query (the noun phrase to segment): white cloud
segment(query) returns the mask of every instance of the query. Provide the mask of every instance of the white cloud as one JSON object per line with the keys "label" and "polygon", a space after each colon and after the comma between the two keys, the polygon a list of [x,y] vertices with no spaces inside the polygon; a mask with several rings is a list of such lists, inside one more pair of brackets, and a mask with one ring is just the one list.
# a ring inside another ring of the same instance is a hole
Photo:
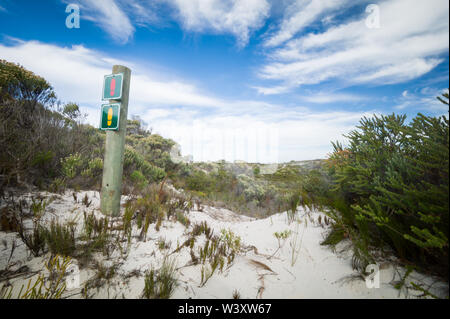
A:
{"label": "white cloud", "polygon": [[[371,29],[366,26],[365,17],[328,28],[325,32],[303,34],[286,42],[283,46],[274,49],[268,54],[270,60],[259,72],[260,78],[281,81],[276,87],[294,88],[303,85],[316,84],[329,80],[338,80],[349,85],[362,83],[381,84],[388,84],[404,82],[418,77],[428,72],[443,61],[440,55],[448,53],[449,44],[448,9],[449,3],[445,0],[431,0],[426,2],[419,0],[388,0],[379,3],[380,12],[381,28],[377,29]],[[258,88],[270,92],[270,86],[266,88]],[[312,23],[316,18],[306,19]],[[288,39],[294,33],[290,31]],[[307,12],[308,17],[313,15]]]}
{"label": "white cloud", "polygon": [[[231,100],[204,93],[186,80],[174,79],[162,79],[149,71],[138,73],[132,70],[145,70],[142,66],[127,62],[132,71],[129,111],[129,116],[138,115],[153,128],[154,132],[173,138],[181,145],[184,155],[192,154],[195,160],[240,159],[251,161],[268,162],[323,158],[331,151],[331,140],[342,139],[341,135],[352,129],[358,122],[362,115],[370,115],[362,112],[317,112],[301,106],[289,107],[253,100]],[[88,123],[98,126],[103,76],[111,72],[111,66],[122,62],[82,46],[64,47],[33,41],[17,41],[11,46],[0,44],[0,56],[6,60],[18,63],[49,81],[54,87],[59,98],[66,102],[72,101],[80,104],[82,111],[88,114]]]}
{"label": "white cloud", "polygon": [[135,26],[143,27],[151,25],[164,25],[168,19],[174,18],[178,20],[185,31],[196,32],[220,34],[230,34],[236,37],[239,46],[243,47],[248,43],[251,32],[263,26],[265,19],[269,16],[270,6],[268,0],[148,0],[144,1],[134,0],[125,1],[109,0],[60,0],[66,3],[76,2],[82,7],[82,18],[95,22],[114,39],[121,43],[127,43],[132,37],[135,31]]}
{"label": "white cloud", "polygon": [[124,10],[132,20],[135,23],[139,26],[155,25],[159,25],[163,24],[162,19],[158,14],[162,0],[152,0],[148,1],[136,0],[129,0],[124,2],[120,2]]}
{"label": "white cloud", "polygon": [[[283,20],[279,29],[275,34],[271,34],[265,42],[265,46],[271,47],[272,46],[277,46],[292,38],[296,34],[320,17],[333,10],[343,7],[349,0],[323,0],[319,1],[309,0],[297,0],[288,7],[287,7],[284,20]],[[324,18],[327,23],[331,20],[330,15]]]}
{"label": "white cloud", "polygon": [[404,91],[398,99],[396,99],[396,103],[397,103],[394,107],[394,109],[406,111],[421,112],[426,111],[436,116],[444,115],[448,115],[448,106],[444,104],[437,99],[438,95],[440,98],[443,93],[448,93],[448,88],[440,89],[427,87],[420,90],[416,93],[412,93],[408,91]]}
{"label": "white cloud", "polygon": [[257,90],[259,94],[268,95],[285,93],[285,92],[289,91],[289,87],[284,86],[266,87],[253,86],[253,88]]}
{"label": "white cloud", "polygon": [[362,96],[357,95],[353,94],[337,93],[332,93],[329,92],[325,93],[319,93],[312,95],[302,97],[305,101],[313,103],[321,104],[341,102],[358,102],[363,100],[366,99]]}
{"label": "white cloud", "polygon": [[[133,36],[135,29],[126,12],[117,4],[115,0],[78,0],[78,3],[81,7],[81,18],[92,21],[100,26],[104,31],[108,33],[113,40],[120,43],[127,43]],[[74,1],[62,0],[67,3],[71,3]],[[138,7],[134,7],[136,12],[139,14]]]}
{"label": "white cloud", "polygon": [[[124,62],[108,57],[99,52],[88,49],[83,46],[61,47],[34,41],[25,42],[21,41],[13,46],[5,46],[0,44],[0,54],[6,60],[20,63],[37,74],[44,76],[54,86],[56,93],[66,101],[76,101],[92,105],[99,102],[100,98],[103,76],[110,73],[113,64],[124,64]],[[161,80],[150,73],[136,73],[132,71],[132,86],[130,94],[130,105],[171,105],[176,104],[193,105],[207,107],[221,104],[221,101],[198,92],[196,88],[190,84],[176,79],[170,80]],[[127,62],[126,65],[132,69],[141,69]]]}
{"label": "white cloud", "polygon": [[189,31],[200,32],[211,31],[215,33],[225,34],[229,33],[236,37],[240,46],[245,46],[249,40],[250,32],[260,28],[263,24],[269,13],[270,6],[266,0],[166,0],[175,7],[178,13],[178,17],[185,29]]}

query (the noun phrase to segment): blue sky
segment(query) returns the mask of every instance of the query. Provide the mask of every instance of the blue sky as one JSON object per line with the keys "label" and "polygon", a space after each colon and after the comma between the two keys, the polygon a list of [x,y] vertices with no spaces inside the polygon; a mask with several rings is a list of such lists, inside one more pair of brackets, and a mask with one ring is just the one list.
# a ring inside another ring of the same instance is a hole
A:
{"label": "blue sky", "polygon": [[[331,140],[344,140],[342,136],[357,125],[360,117],[375,114],[405,113],[410,119],[419,112],[433,116],[448,114],[448,110],[434,98],[449,87],[449,5],[447,0],[388,0],[384,1],[318,0],[83,0],[0,0],[0,58],[19,63],[45,78],[53,85],[60,100],[77,102],[87,115],[86,121],[94,125],[99,122],[100,98],[103,75],[109,73],[113,64],[124,64],[132,69],[129,116],[138,115],[156,132],[176,140],[181,146],[183,154],[193,154],[195,160],[239,160],[269,162],[323,158],[331,151]],[[66,9],[68,4],[77,4],[80,9],[80,28],[66,28]]]}

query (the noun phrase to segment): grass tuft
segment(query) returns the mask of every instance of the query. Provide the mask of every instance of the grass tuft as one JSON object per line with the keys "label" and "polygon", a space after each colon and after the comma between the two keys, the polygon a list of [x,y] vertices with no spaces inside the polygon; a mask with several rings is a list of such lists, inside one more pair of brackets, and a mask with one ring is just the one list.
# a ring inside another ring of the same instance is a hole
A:
{"label": "grass tuft", "polygon": [[165,259],[160,269],[155,271],[153,267],[145,274],[145,285],[143,290],[142,297],[148,299],[169,299],[172,295],[178,285],[178,281],[176,277],[176,265],[174,260]]}

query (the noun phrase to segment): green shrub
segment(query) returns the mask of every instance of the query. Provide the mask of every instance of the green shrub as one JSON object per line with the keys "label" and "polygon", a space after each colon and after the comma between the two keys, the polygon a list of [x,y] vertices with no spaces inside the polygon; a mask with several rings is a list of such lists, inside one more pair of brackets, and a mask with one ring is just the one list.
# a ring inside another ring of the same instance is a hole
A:
{"label": "green shrub", "polygon": [[158,270],[150,269],[145,276],[144,283],[145,281],[144,289],[142,294],[143,298],[152,299],[169,299],[172,295],[177,286],[178,281],[176,277],[176,265],[174,260],[165,259],[160,269]]}
{"label": "green shrub", "polygon": [[338,143],[334,143],[334,151],[329,159],[330,173],[335,184],[326,202],[335,212],[331,217],[339,224],[325,242],[334,243],[345,233],[351,238],[355,245],[355,258],[369,261],[369,246],[390,246],[401,259],[410,261],[441,276],[448,274],[449,178],[448,166],[449,150],[449,122],[447,117],[427,117],[419,113],[409,125],[405,124],[406,116],[393,115],[361,119],[359,128],[348,134],[349,146],[345,148]]}
{"label": "green shrub", "polygon": [[220,242],[224,243],[225,249],[225,254],[229,255],[231,254],[235,255],[240,251],[241,247],[241,238],[228,229],[222,229],[221,232]]}
{"label": "green shrub", "polygon": [[32,166],[43,168],[47,167],[48,164],[51,163],[51,162],[55,156],[55,153],[49,150],[50,151],[46,151],[38,152],[33,159],[31,163]]}
{"label": "green shrub", "polygon": [[[71,257],[66,257],[63,258],[57,255],[50,258],[45,264],[45,266],[49,273],[49,277],[45,278],[41,273],[32,285],[32,279],[29,280],[27,287],[23,293],[24,286],[23,284],[16,298],[19,299],[60,299],[66,288],[65,276],[68,268],[71,262]],[[0,299],[11,299],[13,287],[7,289],[5,285],[0,290]]]}
{"label": "green shrub", "polygon": [[134,214],[134,212],[131,206],[132,205],[127,204],[125,207],[125,211],[122,217],[122,226],[123,234],[124,238],[126,236],[129,242],[131,241],[132,229],[133,226],[132,221]]}
{"label": "green shrub", "polygon": [[43,215],[45,212],[46,207],[48,203],[47,201],[46,201],[42,198],[38,199],[32,198],[32,202],[30,206],[30,208],[32,212],[35,219],[36,220],[40,220]]}
{"label": "green shrub", "polygon": [[210,227],[207,223],[206,221],[203,221],[199,224],[194,224],[192,231],[193,232],[191,232],[194,237],[204,234],[208,239],[212,237],[213,233],[212,229]]}
{"label": "green shrub", "polygon": [[[201,263],[203,264],[201,270],[201,280],[200,285],[204,286],[211,277],[212,277],[216,270],[223,271],[224,267],[232,264],[236,256],[240,252],[241,246],[241,238],[233,233],[231,230],[222,229],[220,237],[214,235],[213,231],[209,227],[205,221],[200,224],[196,224],[191,233],[191,238],[184,245],[190,245],[191,249],[191,257],[194,264]],[[193,247],[195,237],[202,233],[204,233],[207,239],[203,247],[198,247],[198,258],[194,253],[192,249]]]}
{"label": "green shrub", "polygon": [[158,232],[164,218],[167,216],[167,213],[171,208],[172,199],[171,194],[164,189],[164,182],[159,185],[153,184],[142,190],[142,196],[127,203],[126,208],[133,212],[137,212],[136,221],[138,227],[141,231],[139,236],[140,240],[145,240],[149,226],[153,223],[156,223],[155,227]]}
{"label": "green shrub", "polygon": [[250,201],[254,199],[258,201],[262,199],[265,193],[265,190],[262,184],[258,183],[250,177],[246,175],[242,174],[241,174],[237,176],[240,188],[242,188],[243,193],[247,201]]}
{"label": "green shrub", "polygon": [[295,195],[291,195],[289,199],[289,208],[290,208],[287,212],[288,219],[288,223],[290,223],[294,221],[296,217],[297,210],[300,203],[300,195],[298,194],[293,194]]}
{"label": "green shrub", "polygon": [[144,175],[138,170],[134,170],[130,177],[131,180],[140,190],[148,185],[148,182]]}
{"label": "green shrub", "polygon": [[281,241],[279,240],[284,240],[286,239],[290,236],[291,232],[290,230],[286,230],[282,232],[275,232],[274,235],[277,239],[277,240]]}
{"label": "green shrub", "polygon": [[64,179],[65,178],[60,178],[58,177],[53,180],[49,187],[49,191],[52,192],[57,193],[61,193],[65,191],[66,187],[66,183]]}
{"label": "green shrub", "polygon": [[81,175],[84,177],[89,177],[93,178],[102,174],[103,166],[103,161],[101,158],[97,157],[92,159],[88,162],[88,167],[84,170],[82,171]]}
{"label": "green shrub", "polygon": [[31,232],[29,232],[24,229],[23,221],[18,222],[18,231],[20,237],[27,247],[35,257],[39,256],[41,252],[44,252],[46,243],[45,238],[45,231],[43,227],[37,222],[34,223],[33,228]]}
{"label": "green shrub", "polygon": [[161,251],[164,250],[169,249],[171,246],[171,242],[166,240],[165,238],[161,237],[157,239],[157,243],[158,247]]}
{"label": "green shrub", "polygon": [[188,227],[190,225],[190,221],[188,217],[181,211],[177,211],[176,216],[177,221],[184,225],[184,226]]}
{"label": "green shrub", "polygon": [[138,169],[142,172],[145,177],[151,181],[157,182],[162,180],[166,174],[164,170],[150,163],[145,159],[143,155],[140,154],[130,146],[126,145],[124,153],[124,170],[129,171]]}
{"label": "green shrub", "polygon": [[79,172],[79,170],[83,164],[81,154],[77,153],[69,156],[61,160],[62,170],[64,176],[70,179],[74,178]]}
{"label": "green shrub", "polygon": [[86,239],[88,240],[94,238],[99,237],[108,232],[109,219],[107,217],[103,217],[97,218],[93,212],[92,213],[88,213],[84,212],[84,234]]}
{"label": "green shrub", "polygon": [[186,188],[189,190],[203,192],[209,193],[211,190],[212,182],[208,175],[205,172],[201,171],[196,171],[186,179]]}
{"label": "green shrub", "polygon": [[43,231],[46,244],[53,255],[72,256],[76,248],[75,229],[74,225],[69,224],[61,224],[52,219],[49,229],[45,228],[44,227]]}
{"label": "green shrub", "polygon": [[[111,230],[111,225],[110,220],[106,217],[96,217],[93,212],[89,213],[84,212],[84,219],[83,236],[81,237],[85,242],[82,244],[77,246],[77,251],[80,250],[77,253],[77,258],[87,261],[90,259],[93,252],[102,252],[105,256],[109,257],[111,250],[115,248],[113,241],[113,234]],[[131,235],[131,224],[128,229],[123,231],[123,236],[127,235],[129,239]],[[121,230],[125,228],[123,226]]]}

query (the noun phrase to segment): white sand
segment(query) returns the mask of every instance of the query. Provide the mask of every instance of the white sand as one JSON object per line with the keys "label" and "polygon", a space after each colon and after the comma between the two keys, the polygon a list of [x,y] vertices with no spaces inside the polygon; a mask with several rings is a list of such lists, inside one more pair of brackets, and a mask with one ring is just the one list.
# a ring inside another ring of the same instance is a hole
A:
{"label": "white sand", "polygon": [[[204,286],[200,288],[201,274],[201,265],[183,267],[191,261],[190,249],[185,247],[170,256],[180,268],[177,272],[179,284],[171,298],[232,298],[233,291],[237,290],[242,298],[408,298],[420,294],[415,291],[404,289],[400,291],[393,287],[393,282],[398,281],[405,270],[388,263],[382,264],[380,272],[380,288],[367,288],[365,281],[356,277],[357,273],[351,266],[351,251],[338,252],[349,243],[341,243],[335,252],[328,247],[319,245],[327,231],[326,226],[320,226],[317,221],[321,213],[317,212],[306,213],[301,207],[298,212],[298,222],[288,223],[286,213],[277,214],[265,219],[258,220],[236,214],[228,210],[205,206],[202,212],[193,210],[188,214],[191,224],[206,221],[217,235],[221,229],[229,229],[242,238],[241,242],[246,251],[237,256],[233,264],[221,273],[217,270]],[[143,273],[153,266],[158,269],[166,255],[172,252],[188,238],[188,229],[178,222],[164,221],[158,233],[154,224],[150,225],[146,241],[139,241],[134,237],[128,255],[124,258],[116,250],[108,261],[100,254],[96,255],[97,259],[107,265],[118,264],[117,274],[112,280],[97,291],[93,290],[94,298],[140,298],[144,285]],[[63,195],[39,193],[47,198],[57,196],[48,206],[43,220],[50,221],[53,217],[62,220],[78,220],[78,232],[82,229],[83,211],[92,212],[99,216],[99,193],[93,191],[77,193],[77,204],[70,190]],[[12,241],[16,239],[17,247],[10,261],[10,269],[13,270],[25,265],[36,271],[43,271],[43,262],[48,255],[35,258],[28,256],[27,249],[15,233],[0,232],[0,269],[4,269],[8,261]],[[434,284],[429,291],[440,296],[448,295],[448,283],[436,282],[432,278],[413,272],[408,279],[417,283]],[[273,233],[290,230],[291,234],[285,241],[281,249],[273,256],[278,247],[278,242]],[[81,284],[96,274],[93,270],[83,269],[80,274]],[[159,250],[157,242],[159,238],[163,238],[172,245],[169,249]],[[80,289],[66,290],[65,296],[72,298],[81,298]],[[28,279],[18,278],[10,281],[17,290],[22,284],[27,283]],[[86,193],[92,202],[88,208],[80,202]],[[202,234],[196,241],[194,250],[206,240]],[[141,271],[141,276],[130,276],[135,269]],[[295,233],[298,233],[295,249],[298,252],[293,254]],[[140,233],[135,227],[133,235]],[[122,203],[127,199],[123,196]]]}

